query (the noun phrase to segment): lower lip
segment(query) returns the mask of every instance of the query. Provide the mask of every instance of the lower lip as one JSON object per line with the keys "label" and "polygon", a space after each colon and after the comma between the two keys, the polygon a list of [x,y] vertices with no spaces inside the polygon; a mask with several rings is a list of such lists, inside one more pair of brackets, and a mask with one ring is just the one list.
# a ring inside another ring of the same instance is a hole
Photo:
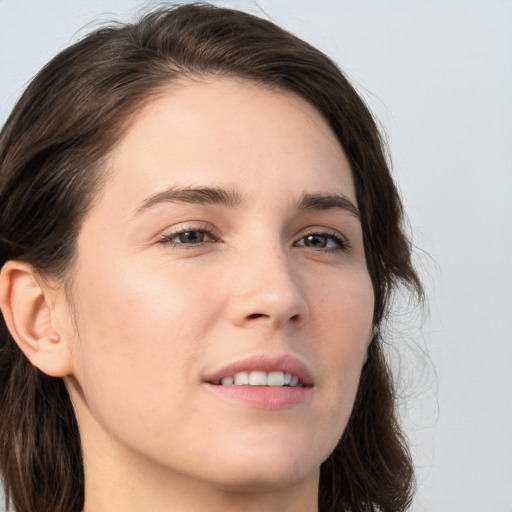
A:
{"label": "lower lip", "polygon": [[302,386],[288,387],[257,386],[243,385],[220,385],[206,384],[212,391],[227,398],[241,402],[252,407],[269,410],[275,410],[286,409],[291,407],[308,401],[312,394],[312,387],[300,387]]}

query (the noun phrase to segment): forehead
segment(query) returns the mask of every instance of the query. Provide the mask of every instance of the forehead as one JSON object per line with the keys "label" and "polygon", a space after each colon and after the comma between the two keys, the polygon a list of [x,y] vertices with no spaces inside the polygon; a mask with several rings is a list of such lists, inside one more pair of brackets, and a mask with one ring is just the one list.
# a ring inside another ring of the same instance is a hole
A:
{"label": "forehead", "polygon": [[289,194],[299,196],[314,189],[324,192],[336,188],[355,201],[355,195],[350,168],[339,142],[328,124],[316,109],[296,94],[233,78],[202,78],[196,81],[188,80],[163,88],[156,98],[135,114],[130,127],[110,155],[109,166],[112,172],[112,183],[106,189],[114,187],[126,200],[153,193],[158,189],[173,185],[218,185],[249,192],[264,187],[277,186],[286,187]]}

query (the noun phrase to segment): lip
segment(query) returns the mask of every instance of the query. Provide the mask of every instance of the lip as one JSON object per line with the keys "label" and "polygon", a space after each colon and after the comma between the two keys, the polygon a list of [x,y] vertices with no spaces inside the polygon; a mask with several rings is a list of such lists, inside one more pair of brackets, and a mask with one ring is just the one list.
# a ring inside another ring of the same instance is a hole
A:
{"label": "lip", "polygon": [[214,385],[220,382],[223,377],[230,376],[234,376],[237,372],[246,371],[250,372],[259,370],[268,373],[274,371],[281,371],[297,376],[302,384],[302,387],[312,387],[314,383],[312,372],[307,365],[295,356],[287,354],[279,355],[258,354],[231,363],[212,373],[205,376],[203,382]]}
{"label": "lip", "polygon": [[207,389],[216,395],[236,403],[240,403],[251,408],[276,411],[289,409],[295,406],[308,403],[313,393],[313,388],[300,386],[292,387],[272,387],[268,386],[232,385],[215,385],[206,383]]}

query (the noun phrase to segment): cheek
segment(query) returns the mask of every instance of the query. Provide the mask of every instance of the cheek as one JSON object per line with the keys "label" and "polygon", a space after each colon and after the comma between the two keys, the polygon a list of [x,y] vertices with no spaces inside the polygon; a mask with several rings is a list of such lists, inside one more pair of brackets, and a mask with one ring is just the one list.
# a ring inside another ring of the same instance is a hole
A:
{"label": "cheek", "polygon": [[105,402],[107,408],[118,402],[129,393],[134,406],[137,401],[143,412],[151,410],[166,394],[165,401],[177,398],[171,391],[195,378],[191,368],[200,348],[200,342],[211,327],[216,314],[214,307],[215,301],[205,299],[207,282],[178,272],[170,276],[164,267],[150,268],[134,265],[130,268],[106,269],[104,264],[92,274],[84,268],[81,274],[95,277],[76,281],[75,290],[79,336],[77,351],[77,378],[90,402],[96,397]]}
{"label": "cheek", "polygon": [[[195,335],[193,331],[202,329],[210,316],[207,309],[211,302],[206,300],[214,289],[210,286],[210,293],[206,294],[208,284],[198,276],[193,276],[175,269],[168,268],[164,265],[151,268],[143,265],[133,264],[122,269],[95,271],[95,277],[78,283],[76,293],[79,302],[80,326],[81,332],[95,330],[95,334],[103,339],[111,338],[113,343],[117,338],[123,338],[125,346],[158,343],[165,344],[176,338],[180,339]],[[84,269],[83,275],[92,275]],[[200,303],[201,311],[197,310]]]}
{"label": "cheek", "polygon": [[362,271],[346,274],[338,280],[332,280],[315,302],[315,308],[311,316],[318,331],[322,332],[323,341],[317,348],[321,362],[322,373],[328,377],[323,381],[323,391],[330,405],[326,409],[332,411],[332,420],[340,436],[350,414],[356,394],[362,368],[366,360],[367,351],[372,335],[372,325],[374,302],[374,295],[371,281],[366,271]]}
{"label": "cheek", "polygon": [[350,271],[334,279],[322,286],[317,287],[316,296],[311,302],[313,310],[311,316],[314,322],[322,326],[331,342],[326,343],[326,348],[339,356],[346,352],[357,354],[366,352],[368,345],[371,340],[374,304],[374,293],[370,277],[365,269]]}

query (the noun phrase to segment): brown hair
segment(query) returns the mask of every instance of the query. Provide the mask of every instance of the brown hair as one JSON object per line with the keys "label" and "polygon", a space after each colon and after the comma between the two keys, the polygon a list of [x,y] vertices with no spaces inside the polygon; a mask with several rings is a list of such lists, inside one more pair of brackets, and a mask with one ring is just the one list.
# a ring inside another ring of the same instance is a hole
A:
{"label": "brown hair", "polygon": [[[203,75],[234,76],[293,92],[310,102],[327,119],[349,159],[355,183],[362,224],[367,263],[375,292],[374,335],[362,374],[354,409],[338,446],[321,467],[319,506],[320,511],[370,511],[397,512],[407,509],[412,495],[413,473],[412,462],[396,418],[395,390],[382,350],[379,328],[388,313],[391,292],[401,283],[422,295],[421,285],[411,264],[410,245],[404,233],[402,205],[390,174],[377,127],[366,106],[336,65],[321,52],[266,20],[242,12],[205,5],[193,4],[152,12],[136,23],[99,29],[56,56],[33,80],[15,107],[0,136],[0,267],[8,260],[21,260],[32,264],[40,273],[65,278],[73,265],[76,239],[84,216],[103,180],[98,167],[120,138],[132,115],[166,84],[182,77]],[[4,322],[0,320],[0,465],[8,497],[18,512],[77,512],[82,511],[84,478],[79,433],[70,399],[62,380],[44,375],[27,361],[8,332]]]}

